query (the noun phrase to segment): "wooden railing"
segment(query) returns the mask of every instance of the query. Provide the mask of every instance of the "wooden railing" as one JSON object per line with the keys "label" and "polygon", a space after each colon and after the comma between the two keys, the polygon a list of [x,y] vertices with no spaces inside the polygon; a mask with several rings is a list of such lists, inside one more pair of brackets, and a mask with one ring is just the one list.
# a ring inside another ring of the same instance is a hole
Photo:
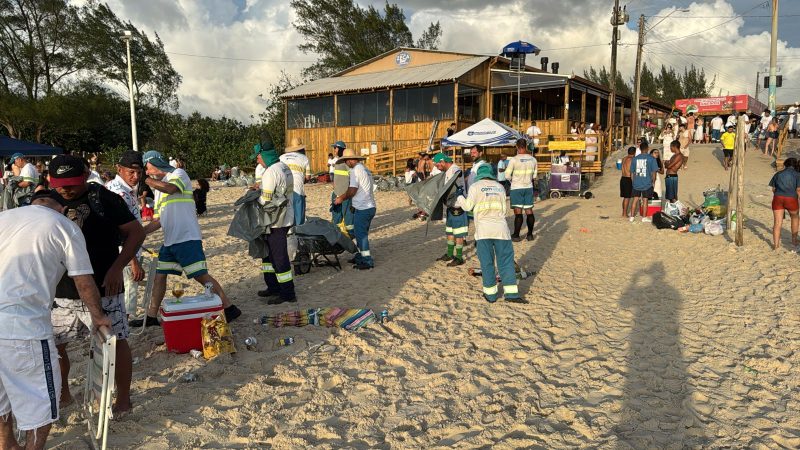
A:
{"label": "wooden railing", "polygon": [[[603,163],[608,154],[605,135],[594,134],[588,136],[596,138],[597,143],[591,146],[596,146],[596,152],[587,154],[585,149],[586,147],[585,135],[558,135],[552,136],[552,140],[541,141],[536,156],[540,173],[550,173],[552,158],[561,154],[561,148],[571,148],[564,151],[571,161],[580,162],[582,173],[592,173],[597,174],[602,173]],[[586,157],[594,154],[594,161],[587,160]],[[563,145],[556,145],[557,142]]]}

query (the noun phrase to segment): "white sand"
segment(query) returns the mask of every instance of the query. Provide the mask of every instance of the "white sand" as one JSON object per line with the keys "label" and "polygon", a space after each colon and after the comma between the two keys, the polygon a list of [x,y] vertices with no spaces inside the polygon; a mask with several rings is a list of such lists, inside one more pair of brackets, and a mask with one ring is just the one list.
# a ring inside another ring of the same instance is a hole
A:
{"label": "white sand", "polygon": [[[727,238],[685,234],[619,219],[618,172],[611,166],[593,190],[596,198],[548,200],[536,205],[536,241],[515,243],[516,260],[537,274],[520,285],[531,304],[487,303],[480,296],[480,280],[466,275],[467,267],[478,266],[472,244],[466,250],[468,265],[452,269],[434,261],[445,249],[442,224],[426,224],[409,220],[412,212],[403,193],[380,193],[370,241],[377,268],[365,272],[317,268],[297,279],[298,304],[267,307],[254,293],[263,286],[257,262],[246,256],[246,244],[224,235],[240,188],[216,189],[209,194],[209,215],[201,220],[210,269],[245,314],[232,325],[240,352],[206,363],[166,352],[160,329],[148,329],[143,336],[131,339],[134,356],[142,360],[134,368],[132,413],[112,426],[112,445],[122,448],[420,448],[441,447],[474,448],[800,448],[800,395],[796,347],[800,336],[799,258],[788,251],[788,227],[782,251],[770,251],[772,217],[769,161],[751,152],[747,158],[746,247],[736,248]],[[253,324],[253,319],[266,313],[324,306],[388,308],[393,319],[388,326],[372,325],[356,333],[315,327],[272,329]],[[680,174],[680,198],[697,205],[705,188],[727,183],[727,175],[712,154],[722,154],[716,146],[694,146],[688,170]],[[72,406],[52,432],[49,444],[63,448],[88,447],[82,414]],[[308,188],[309,215],[327,217],[328,185]],[[82,380],[83,356],[73,350],[73,381]],[[247,351],[241,343],[246,335],[259,338],[258,351]],[[274,347],[278,338],[295,337],[293,347]],[[189,370],[200,378],[189,385],[179,379]],[[81,395],[82,387],[74,384],[73,394]]]}

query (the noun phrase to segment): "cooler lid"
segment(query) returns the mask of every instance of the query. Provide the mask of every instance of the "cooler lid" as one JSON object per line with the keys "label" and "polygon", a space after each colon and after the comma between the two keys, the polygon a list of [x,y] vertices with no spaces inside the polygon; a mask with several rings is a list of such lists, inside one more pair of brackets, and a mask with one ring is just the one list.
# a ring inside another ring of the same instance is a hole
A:
{"label": "cooler lid", "polygon": [[222,303],[220,297],[215,294],[208,296],[204,294],[196,296],[184,296],[179,299],[173,298],[164,299],[161,306],[162,311],[166,313],[171,313],[212,308],[221,307]]}

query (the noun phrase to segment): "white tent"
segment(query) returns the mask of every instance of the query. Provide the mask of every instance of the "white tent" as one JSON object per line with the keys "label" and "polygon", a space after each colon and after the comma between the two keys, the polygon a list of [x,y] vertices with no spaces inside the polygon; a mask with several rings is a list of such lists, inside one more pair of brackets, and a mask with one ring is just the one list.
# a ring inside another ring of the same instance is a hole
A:
{"label": "white tent", "polygon": [[442,147],[451,147],[456,146],[467,147],[471,147],[475,145],[488,146],[511,146],[515,145],[516,140],[522,137],[520,133],[513,129],[501,123],[495,121],[489,118],[485,118],[479,122],[446,138],[443,139],[441,143]]}

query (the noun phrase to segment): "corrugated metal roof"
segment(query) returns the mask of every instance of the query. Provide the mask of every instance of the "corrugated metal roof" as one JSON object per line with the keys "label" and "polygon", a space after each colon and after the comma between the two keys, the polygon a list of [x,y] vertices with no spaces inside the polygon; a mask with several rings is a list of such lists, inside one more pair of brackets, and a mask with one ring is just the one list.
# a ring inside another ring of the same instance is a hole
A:
{"label": "corrugated metal roof", "polygon": [[355,91],[369,89],[375,89],[406,85],[411,85],[453,80],[458,78],[489,59],[486,55],[453,61],[397,69],[386,71],[356,75],[324,78],[309,82],[285,93],[281,97],[285,98]]}

